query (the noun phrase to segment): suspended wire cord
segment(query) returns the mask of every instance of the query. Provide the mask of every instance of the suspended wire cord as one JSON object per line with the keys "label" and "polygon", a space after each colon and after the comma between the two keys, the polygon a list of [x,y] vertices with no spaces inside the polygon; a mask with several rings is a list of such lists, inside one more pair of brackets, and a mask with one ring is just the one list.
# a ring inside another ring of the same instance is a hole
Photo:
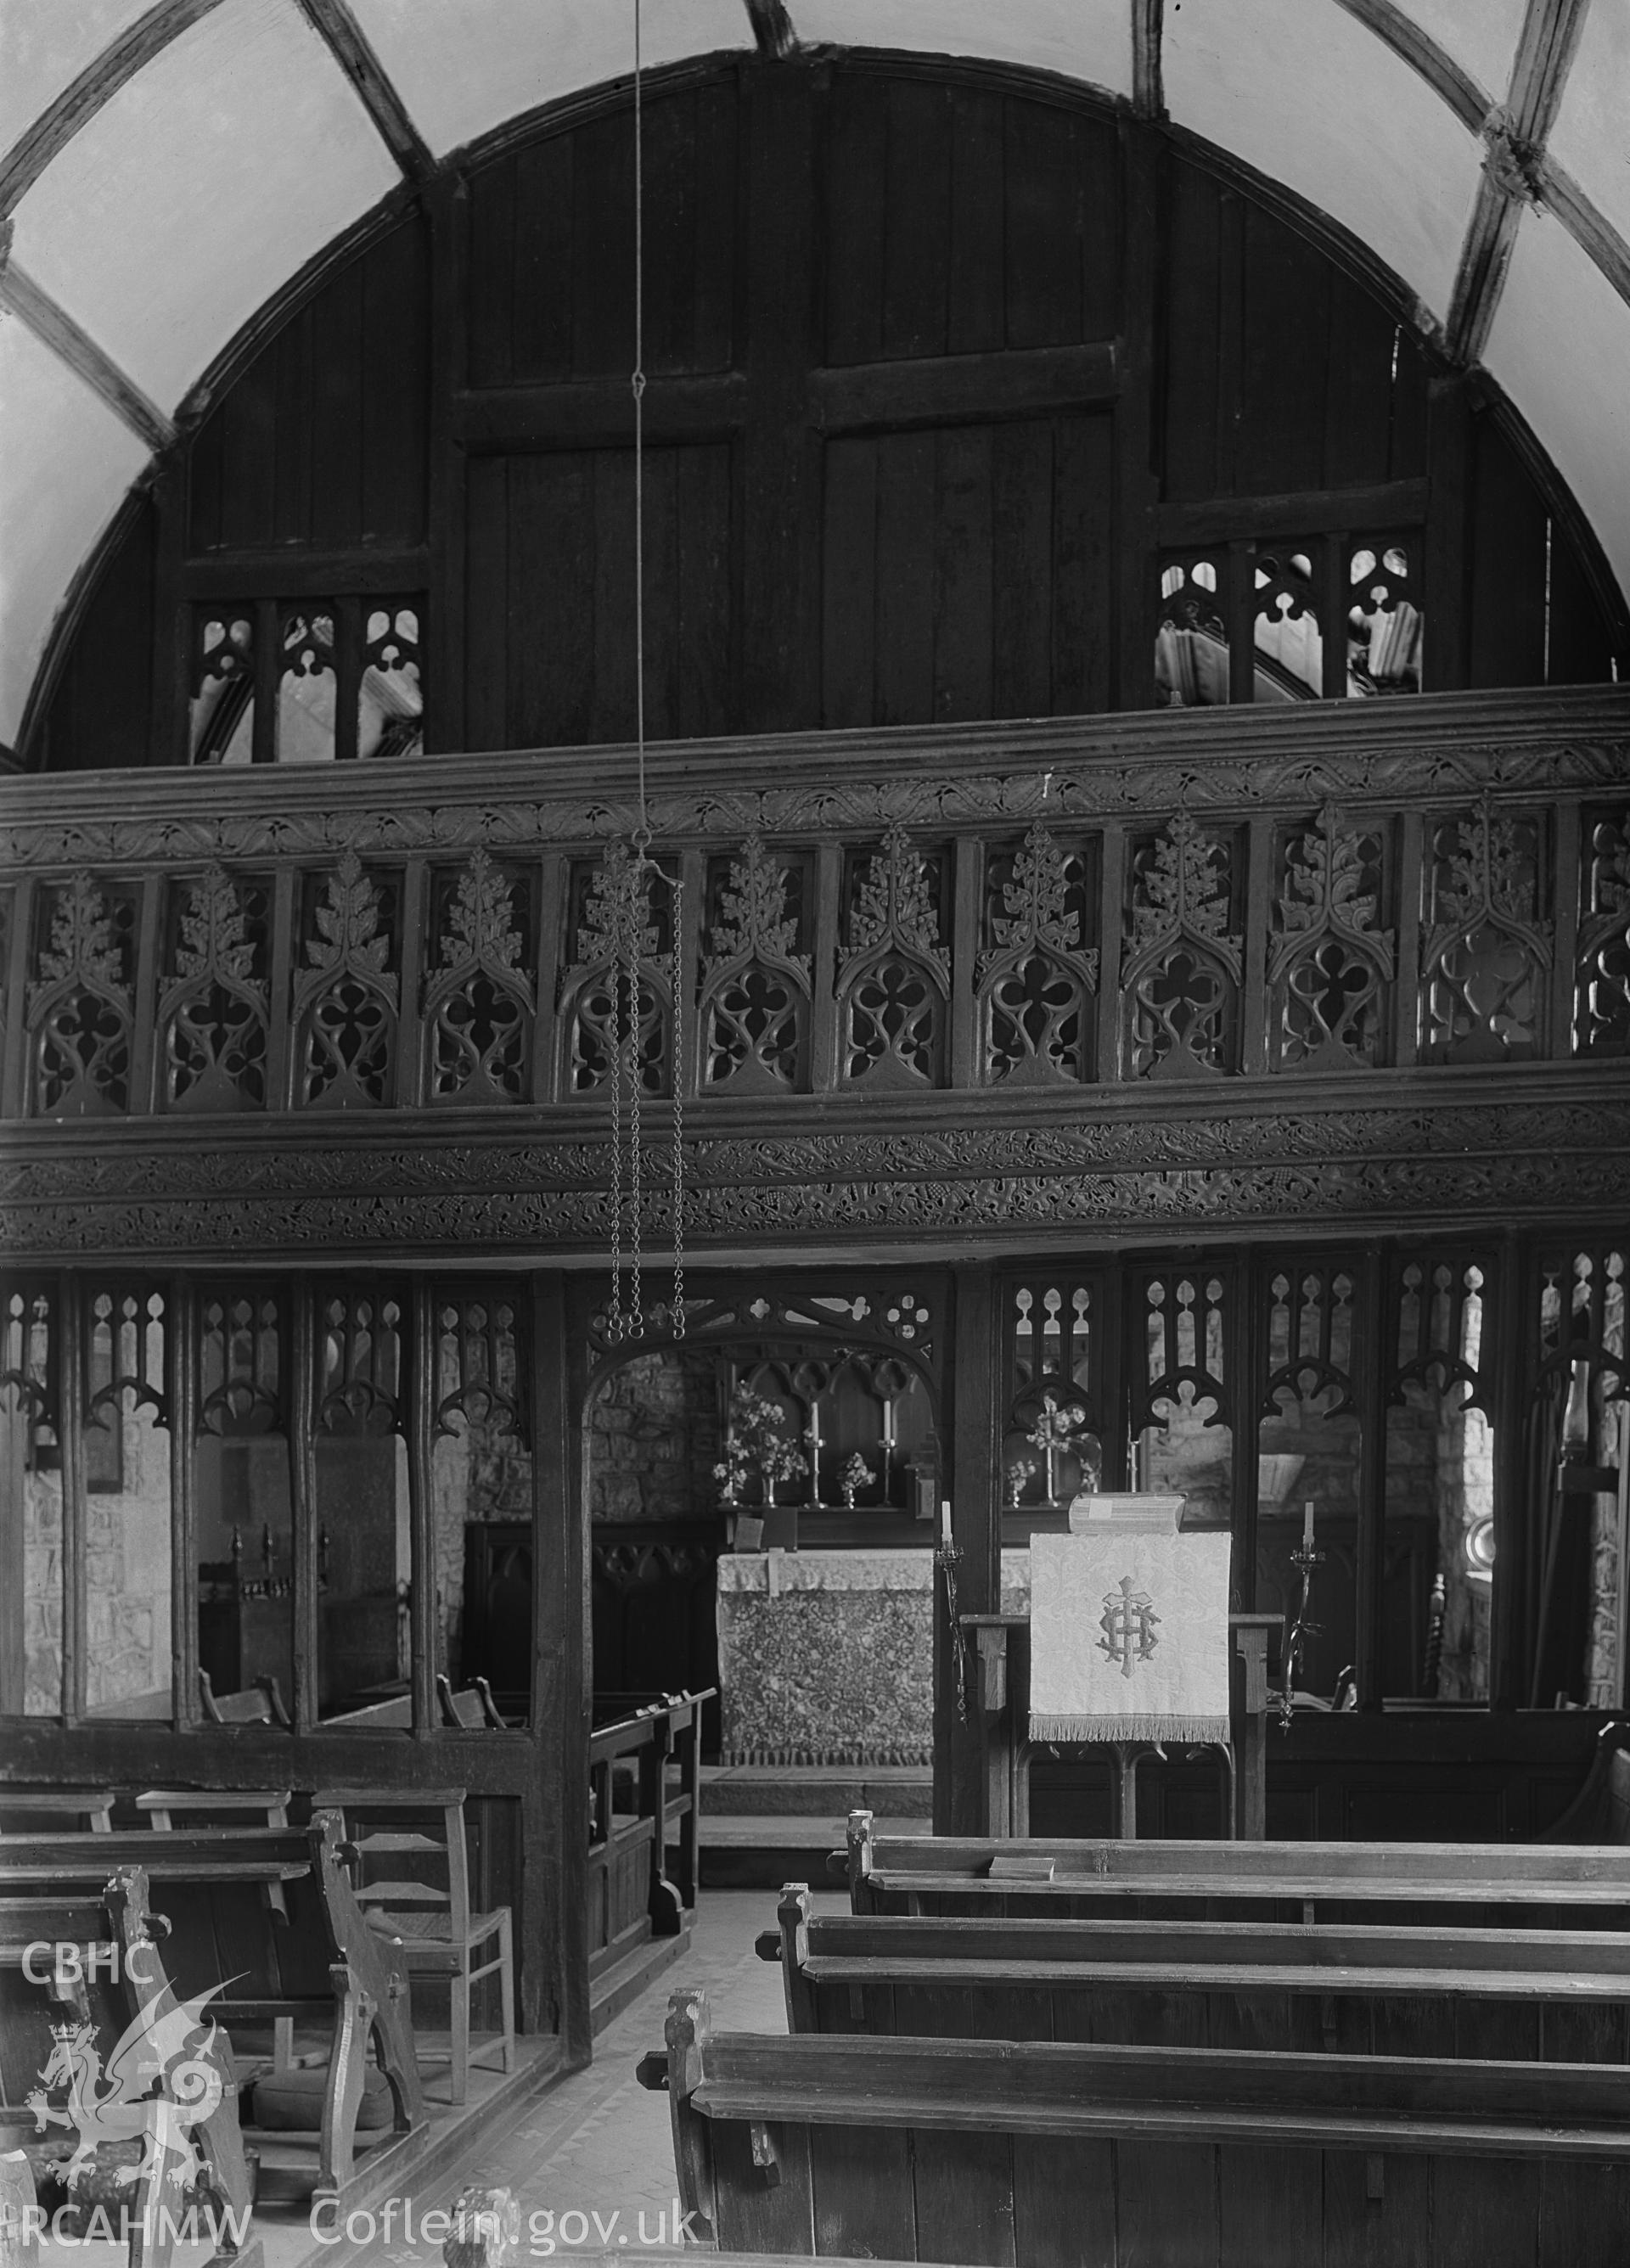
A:
{"label": "suspended wire cord", "polygon": [[[646,777],[644,435],[644,226],[642,0],[633,2],[634,354],[631,382],[634,416],[634,602],[638,814],[620,909],[617,966],[614,975],[614,1043],[612,1050],[612,1293],[607,1324],[612,1339],[643,1336],[642,1235],[644,1206],[641,1108],[640,985],[644,954],[655,947],[655,932],[649,921],[651,877],[665,882],[672,891],[670,1065],[672,1118],[673,1332],[684,1336],[682,1245],[683,1210],[682,877],[669,877],[649,854],[652,840]],[[627,1203],[630,1301],[625,1312],[622,1301],[624,1185],[622,1145],[624,1116],[628,1123]]]}
{"label": "suspended wire cord", "polygon": [[631,381],[634,409],[636,720],[639,820],[634,841],[642,865],[651,840],[646,792],[645,760],[643,402],[646,382],[643,364],[644,228],[642,0],[633,0],[634,322],[634,364]]}

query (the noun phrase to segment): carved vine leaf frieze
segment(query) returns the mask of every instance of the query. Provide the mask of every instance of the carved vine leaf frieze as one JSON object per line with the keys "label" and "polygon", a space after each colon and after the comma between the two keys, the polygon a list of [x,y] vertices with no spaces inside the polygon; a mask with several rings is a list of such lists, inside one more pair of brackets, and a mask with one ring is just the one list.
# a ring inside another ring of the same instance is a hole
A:
{"label": "carved vine leaf frieze", "polygon": [[838,989],[845,1078],[858,1087],[917,1087],[942,1084],[945,1071],[945,1005],[949,994],[949,954],[940,942],[928,859],[913,848],[904,828],[892,828],[861,875],[850,919],[850,941],[838,951]]}
{"label": "carved vine leaf frieze", "polygon": [[427,1076],[431,1101],[512,1102],[525,1099],[534,1010],[534,989],[520,967],[524,942],[516,924],[512,886],[479,846],[461,873],[440,943],[440,966],[426,988]]}
{"label": "carved vine leaf frieze", "polygon": [[126,971],[126,949],[102,888],[90,873],[80,871],[55,890],[48,936],[27,990],[33,1108],[38,1115],[55,1117],[100,1116],[129,1108],[133,1008]]}
{"label": "carved vine leaf frieze", "polygon": [[[1050,1234],[1061,1224],[1125,1227],[1141,1234],[1287,1219],[1311,1223],[1359,1220],[1376,1213],[1465,1222],[1573,1208],[1594,1211],[1630,1202],[1630,1143],[1610,1153],[1419,1158],[1127,1172],[707,1187],[694,1195],[697,1234],[734,1243],[772,1234],[851,1239],[858,1227],[893,1233],[981,1233],[999,1240],[1017,1227]],[[497,1193],[339,1195],[306,1199],[225,1194],[206,1205],[185,1197],[102,1205],[71,1201],[6,1207],[0,1216],[0,1247],[21,1260],[120,1250],[159,1255],[398,1253],[405,1244],[547,1256],[567,1246],[600,1248],[604,1200],[593,1192],[530,1189]]]}
{"label": "carved vine leaf frieze", "polygon": [[161,994],[159,1012],[164,1101],[169,1108],[214,1112],[264,1107],[269,1016],[267,981],[255,974],[256,948],[250,933],[248,911],[237,882],[218,865],[189,885],[179,922],[172,980]]}
{"label": "carved vine leaf frieze", "polygon": [[1380,1007],[1395,968],[1395,934],[1376,929],[1377,895],[1368,878],[1380,873],[1381,836],[1348,825],[1334,804],[1324,806],[1315,827],[1289,845],[1276,913],[1279,931],[1268,968],[1271,1046],[1276,1069],[1306,1070],[1369,1065],[1380,1058]]}
{"label": "carved vine leaf frieze", "polygon": [[[666,840],[881,831],[890,827],[1031,819],[1061,812],[1070,818],[1131,817],[1184,803],[1197,810],[1235,813],[1279,805],[1294,809],[1327,799],[1384,806],[1584,790],[1619,792],[1630,770],[1630,741],[1620,733],[1536,725],[1530,738],[1482,743],[1464,733],[1429,734],[1402,747],[1301,747],[1283,755],[1272,747],[1244,756],[1220,750],[1197,766],[1191,754],[1111,756],[995,731],[975,760],[936,776],[885,773],[835,785],[828,779],[762,789],[722,784],[704,792],[653,779],[649,821]],[[574,845],[626,836],[641,818],[633,793],[542,795],[521,792],[503,765],[456,797],[429,788],[418,801],[326,811],[301,809],[203,814],[181,793],[173,813],[120,819],[86,804],[73,780],[54,779],[49,806],[0,825],[0,864],[23,869],[114,863],[125,869],[188,857],[240,862],[272,856],[401,855],[475,847],[535,851],[540,841]]]}
{"label": "carved vine leaf frieze", "polygon": [[1075,862],[1051,830],[1037,821],[1031,825],[1013,859],[1011,873],[999,887],[1000,909],[986,914],[990,943],[977,957],[975,980],[982,1027],[985,1077],[993,1083],[1051,1084],[1084,1080],[1090,1066],[1088,1001],[1097,988],[1099,950],[1081,944],[1081,916],[1073,903]]}
{"label": "carved vine leaf frieze", "polygon": [[308,966],[295,977],[295,1006],[302,1042],[298,1101],[305,1106],[380,1108],[388,1099],[394,1069],[399,982],[389,968],[390,938],[380,927],[383,907],[380,887],[365,873],[356,853],[348,850],[328,878],[324,897],[313,909],[317,936],[306,941]]}

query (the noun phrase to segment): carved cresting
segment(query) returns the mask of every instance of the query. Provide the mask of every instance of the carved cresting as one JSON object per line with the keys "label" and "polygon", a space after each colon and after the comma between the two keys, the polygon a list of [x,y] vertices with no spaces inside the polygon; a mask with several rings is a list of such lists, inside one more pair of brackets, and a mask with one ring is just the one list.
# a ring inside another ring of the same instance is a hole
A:
{"label": "carved cresting", "polygon": [[512,885],[479,846],[461,872],[446,915],[447,926],[440,942],[440,966],[426,985],[424,1011],[428,1035],[426,1078],[429,1101],[471,1104],[520,1101],[527,1092],[535,1008],[534,988],[521,967],[523,941],[516,923]]}
{"label": "carved cresting", "polygon": [[95,1116],[126,1109],[129,1103],[132,1034],[132,1000],[124,946],[102,887],[89,873],[80,872],[55,891],[48,943],[38,957],[37,972],[29,986],[27,1012],[32,1062],[31,1094],[35,1114],[50,1117]]}
{"label": "carved cresting", "polygon": [[173,954],[172,979],[159,998],[164,1107],[171,1109],[217,1112],[265,1106],[269,987],[256,969],[256,950],[242,893],[231,877],[217,865],[188,887]]}
{"label": "carved cresting", "polygon": [[719,893],[704,968],[701,1007],[702,1083],[705,1090],[766,1093],[792,1091],[807,1085],[811,980],[810,956],[799,949],[799,923],[788,902],[788,868],[755,834],[748,838]]}
{"label": "carved cresting", "polygon": [[315,935],[305,946],[309,964],[295,978],[294,1005],[301,1042],[296,1101],[325,1108],[379,1107],[388,1100],[394,1071],[399,982],[388,967],[391,939],[380,929],[381,897],[354,851],[348,851],[328,878],[324,895],[314,909]]}
{"label": "carved cresting", "polygon": [[1158,836],[1134,868],[1131,936],[1125,943],[1123,972],[1127,1067],[1135,1078],[1185,1078],[1213,1075],[1238,1068],[1242,940],[1228,931],[1232,899],[1229,852],[1226,844],[1208,836],[1184,809]]}
{"label": "carved cresting", "polygon": [[[706,1024],[682,1068],[695,1174],[686,1233],[733,1250],[771,1239],[939,1235],[988,1246],[1064,1228],[1179,1240],[1224,1224],[1552,1219],[1630,1199],[1630,875],[1625,804],[1630,700],[1615,689],[1501,699],[1498,739],[1478,703],[1334,704],[1285,721],[1239,713],[1161,719],[948,731],[926,742],[653,753],[652,820],[665,873],[688,876],[687,978]],[[590,1252],[604,1244],[608,1117],[588,1002],[609,961],[589,887],[603,839],[629,815],[616,751],[590,795],[564,762],[488,759],[293,771],[266,765],[210,777],[151,775],[115,803],[96,775],[0,782],[11,955],[1,1073],[0,1245],[20,1260],[186,1254],[227,1265],[328,1251]],[[667,892],[653,893],[654,1005],[642,983],[645,1080],[667,1084]],[[1033,941],[1044,990],[1073,954],[1082,1030],[1021,986],[1001,1026],[1005,980]],[[923,984],[923,1018],[864,1020],[858,995],[885,958]],[[455,1045],[451,1006],[476,971],[493,984],[490,1029]],[[1517,1094],[1474,1075],[1523,1052],[1539,1057]],[[262,980],[267,1029],[259,1100],[254,1035]],[[198,1138],[232,1107],[231,1140]],[[222,999],[245,1011],[236,1047]]]}
{"label": "carved cresting", "polygon": [[1081,916],[1071,902],[1079,870],[1053,834],[1038,821],[1031,825],[1000,887],[1001,911],[988,915],[989,944],[979,958],[975,980],[981,1009],[986,1077],[993,1083],[1031,1085],[1083,1080],[1090,1075],[1088,1001],[1097,987],[1098,949],[1081,947]]}
{"label": "carved cresting", "polygon": [[946,1064],[946,1026],[950,985],[949,957],[940,939],[933,873],[903,828],[892,828],[859,880],[849,924],[849,941],[838,950],[838,984],[845,1080],[858,1086],[909,1088],[944,1084]]}
{"label": "carved cresting", "polygon": [[1394,935],[1376,928],[1382,836],[1348,826],[1336,806],[1326,804],[1313,828],[1288,845],[1277,912],[1278,929],[1268,971],[1272,1005],[1270,1035],[1277,1068],[1317,1070],[1372,1064],[1379,1059],[1383,1003],[1394,974]]}

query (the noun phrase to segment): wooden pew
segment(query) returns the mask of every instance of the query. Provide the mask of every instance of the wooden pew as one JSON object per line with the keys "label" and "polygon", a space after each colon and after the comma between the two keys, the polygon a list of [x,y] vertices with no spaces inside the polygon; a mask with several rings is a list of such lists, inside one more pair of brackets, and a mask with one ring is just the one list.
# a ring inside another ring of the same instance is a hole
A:
{"label": "wooden pew", "polygon": [[[215,2247],[215,2259],[256,2268],[262,2248],[249,2235],[251,2187],[239,2119],[239,2080],[229,2040],[207,2007],[189,2023],[166,1970],[162,1946],[169,1925],[150,1909],[148,1880],[141,1867],[124,1867],[99,1891],[0,1897],[0,2101],[42,2111],[23,2148],[36,2176],[64,2181],[86,2210],[100,2203],[115,2231],[123,2209],[143,2234],[131,2243],[131,2259],[142,2268],[165,2268],[190,2206]],[[84,2112],[51,2110],[41,2082],[55,2060],[82,2072],[78,2082],[105,2115],[85,2125]],[[116,2051],[139,2021],[142,2053],[164,2057],[165,2069],[114,2071]],[[159,2100],[182,2106],[207,2105],[206,2115],[175,2126],[159,2110]],[[197,2165],[197,2183],[177,2183],[175,2144]]]}
{"label": "wooden pew", "polygon": [[85,1824],[93,1831],[110,1832],[114,1792],[104,1789],[74,1789],[35,1790],[10,1787],[0,1790],[0,1836],[43,1829],[45,1822],[70,1820]]}
{"label": "wooden pew", "polygon": [[879,1835],[869,1810],[850,1815],[846,1850],[828,1860],[834,1871],[847,1874],[852,1911],[1093,1917],[1344,1922],[1386,1918],[1479,1927],[1619,1928],[1630,1926],[1630,1848],[1520,1845],[1178,1841],[1014,1840]]}
{"label": "wooden pew", "polygon": [[[358,2117],[371,2043],[389,2085],[396,2142],[424,2130],[427,2116],[414,2051],[407,1970],[399,1943],[369,1926],[356,1901],[346,1869],[343,1824],[336,1813],[318,1811],[306,1830],[114,1831],[108,1835],[17,1836],[0,1844],[0,1895],[52,1896],[103,1883],[115,1868],[144,1867],[154,1911],[172,1925],[168,1946],[171,1982],[184,1998],[225,1985],[211,2006],[228,2026],[270,2025],[284,2018],[321,2025],[329,2037],[328,2069],[320,2129],[309,2139],[316,2155],[315,2195],[341,2198],[356,2174],[358,2149],[372,2148],[370,2179],[388,2141],[386,2130],[358,2134]],[[281,2146],[306,2144],[306,2137],[281,2131],[263,2136],[249,2126],[247,2138]],[[287,1918],[271,1911],[262,1895],[269,1885],[281,1889]]]}
{"label": "wooden pew", "polygon": [[901,1915],[815,1915],[808,1889],[794,1883],[782,1892],[778,1928],[756,1940],[760,1957],[781,1962],[789,2032],[1026,2039],[1565,2062],[1630,2063],[1630,1932],[1471,1931],[1389,1925],[1347,1926],[1192,1921],[919,1918]]}
{"label": "wooden pew", "polygon": [[641,2059],[641,2082],[667,2088],[682,2205],[723,2251],[1010,2264],[1010,2268],[1137,2262],[1160,2268],[1296,2268],[1361,2262],[1429,2268],[1622,2268],[1630,2213],[1630,2073],[1619,2068],[1044,2043],[713,2034],[704,1993],[686,1991],[671,1999],[665,2051]]}

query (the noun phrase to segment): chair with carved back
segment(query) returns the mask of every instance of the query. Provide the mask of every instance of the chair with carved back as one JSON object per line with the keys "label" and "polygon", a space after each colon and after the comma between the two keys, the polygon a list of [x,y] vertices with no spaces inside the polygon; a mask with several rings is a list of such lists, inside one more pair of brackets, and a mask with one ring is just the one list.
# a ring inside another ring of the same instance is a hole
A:
{"label": "chair with carved back", "polygon": [[209,1671],[198,1668],[199,1694],[206,1722],[219,1725],[264,1723],[288,1728],[291,1723],[277,1677],[269,1674],[260,1676],[248,1687],[232,1694],[216,1695]]}
{"label": "chair with carved back", "polygon": [[[372,1926],[402,1943],[411,1977],[446,1981],[449,1989],[451,2101],[457,2105],[467,2101],[468,2066],[495,2054],[504,2073],[515,2067],[513,1919],[508,1905],[471,1912],[462,1789],[400,1791],[354,1786],[320,1791],[313,1798],[314,1809],[341,1811],[355,1858],[356,1897]],[[471,2054],[470,2000],[476,1984],[494,1974],[498,1983],[501,2028],[498,2036]]]}
{"label": "chair with carved back", "polygon": [[505,1719],[496,1706],[487,1679],[476,1675],[468,1688],[454,1691],[446,1673],[438,1672],[435,1682],[444,1724],[449,1727],[507,1729]]}

